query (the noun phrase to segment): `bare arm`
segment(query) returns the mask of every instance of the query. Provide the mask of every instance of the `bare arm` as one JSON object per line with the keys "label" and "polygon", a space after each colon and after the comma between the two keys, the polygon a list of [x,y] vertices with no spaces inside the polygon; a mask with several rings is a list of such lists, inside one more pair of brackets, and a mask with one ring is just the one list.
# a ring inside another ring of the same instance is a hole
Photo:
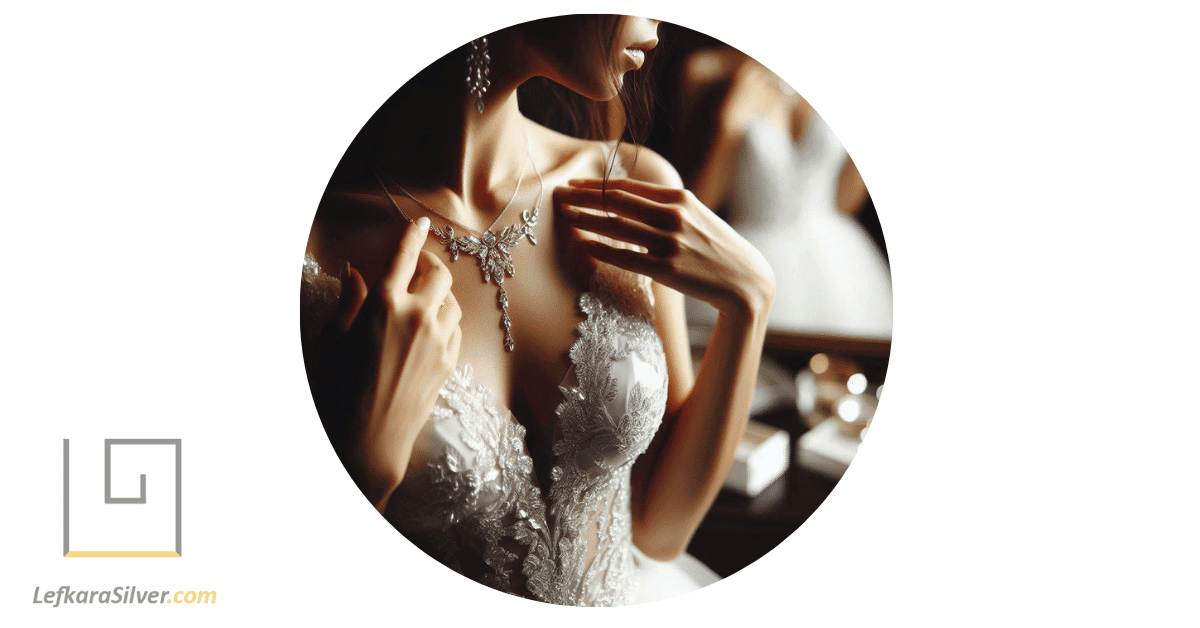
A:
{"label": "bare arm", "polygon": [[[723,484],[746,425],[766,328],[766,293],[755,307],[748,304],[744,315],[720,314],[694,383],[690,381],[691,366],[682,307],[656,308],[659,328],[667,351],[671,382],[671,398],[683,397],[679,405],[669,406],[663,429],[651,448],[635,467],[634,537],[639,549],[655,559],[668,560],[682,554]],[[660,304],[667,289],[657,285],[656,300]]]}
{"label": "bare arm", "polygon": [[839,211],[845,215],[852,216],[860,210],[868,197],[868,191],[855,164],[848,155],[839,174],[837,185],[836,203]]}
{"label": "bare arm", "polygon": [[[746,424],[765,332],[766,318],[774,292],[774,277],[762,256],[688,192],[680,189],[673,169],[653,154],[640,156],[638,177],[663,181],[666,185],[629,180],[609,181],[610,192],[600,194],[598,181],[581,181],[558,191],[563,213],[575,227],[641,246],[645,252],[616,248],[596,242],[586,246],[595,258],[654,278],[659,331],[664,341],[671,383],[665,425],[645,455],[634,465],[634,542],[650,557],[666,561],[682,553],[723,483]],[[699,372],[693,380],[681,292],[714,305],[721,312]],[[574,208],[603,209],[616,215],[599,215]]]}
{"label": "bare arm", "polygon": [[459,322],[462,313],[450,290],[451,275],[442,262],[420,248],[427,237],[428,218],[407,228],[397,251],[380,281],[369,291],[359,272],[346,265],[341,274],[342,288],[336,316],[317,339],[318,347],[308,366],[319,413],[340,460],[365,496],[381,512],[403,477],[417,436],[427,420],[440,388],[456,363],[461,341]]}
{"label": "bare arm", "polygon": [[742,134],[736,130],[722,127],[718,131],[712,143],[692,178],[693,184],[692,189],[698,200],[709,207],[717,207],[724,202],[729,193],[734,165],[740,145]]}

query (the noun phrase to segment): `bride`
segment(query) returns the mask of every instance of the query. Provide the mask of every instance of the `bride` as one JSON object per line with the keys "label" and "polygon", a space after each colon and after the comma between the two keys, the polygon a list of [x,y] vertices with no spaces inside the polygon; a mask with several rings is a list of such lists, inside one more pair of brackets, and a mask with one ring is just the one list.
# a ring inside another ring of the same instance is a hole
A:
{"label": "bride", "polygon": [[[399,90],[369,121],[341,161],[317,212],[306,251],[302,299],[305,357],[315,401],[334,448],[365,496],[410,540],[451,568],[487,586],[540,601],[577,605],[616,605],[651,599],[653,581],[705,570],[683,552],[723,482],[746,422],[775,282],[763,257],[689,193],[664,158],[631,144],[581,140],[530,122],[518,109],[517,87],[540,76],[596,102],[619,97],[657,43],[657,20],[612,16],[569,16],[522,24],[488,35],[440,59]],[[698,373],[693,372],[683,313],[684,294],[712,305],[720,315]]]}

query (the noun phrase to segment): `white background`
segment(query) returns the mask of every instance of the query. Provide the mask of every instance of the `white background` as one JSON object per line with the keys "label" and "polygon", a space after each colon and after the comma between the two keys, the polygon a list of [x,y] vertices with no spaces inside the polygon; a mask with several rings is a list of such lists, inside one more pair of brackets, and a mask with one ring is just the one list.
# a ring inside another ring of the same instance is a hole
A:
{"label": "white background", "polygon": [[[949,2],[838,2],[822,6],[740,2],[703,11],[697,3],[572,3],[571,9],[653,15],[715,35],[761,60],[804,94],[836,131],[870,186],[892,255],[896,321],[887,391],[868,440],[842,483],[803,528],[757,565],[696,595],[647,607],[603,611],[554,608],[516,600],[466,583],[407,545],[354,490],[324,437],[307,392],[297,333],[297,286],[302,249],[317,201],[344,148],[371,112],[421,66],[472,37],[514,22],[569,11],[565,3],[491,3],[493,14],[458,3],[208,3],[184,9],[159,3],[51,3],[4,11],[1,29],[4,316],[4,439],[0,439],[5,525],[0,606],[18,622],[318,622],[345,625],[426,621],[595,625],[676,621],[725,626],[748,620],[819,626],[927,625],[1195,625],[1197,578],[1195,331],[1197,112],[1194,23],[1179,3],[1150,3],[1123,11],[1092,3],[1009,2],[990,9]],[[183,438],[184,556],[178,559],[65,559],[61,557],[61,440],[65,438]],[[210,607],[47,607],[30,604],[34,588],[216,589],[220,602]]]}

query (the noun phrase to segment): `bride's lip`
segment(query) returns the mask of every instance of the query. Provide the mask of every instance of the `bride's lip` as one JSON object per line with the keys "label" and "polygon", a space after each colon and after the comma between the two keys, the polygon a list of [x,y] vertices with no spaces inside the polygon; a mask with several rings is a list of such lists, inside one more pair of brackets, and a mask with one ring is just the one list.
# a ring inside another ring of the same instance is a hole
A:
{"label": "bride's lip", "polygon": [[646,54],[645,50],[637,48],[626,48],[625,53],[629,59],[631,59],[636,68],[640,68],[644,63]]}
{"label": "bride's lip", "polygon": [[644,64],[647,52],[655,47],[658,43],[657,38],[641,42],[628,46],[625,50],[626,55],[632,60],[638,69]]}
{"label": "bride's lip", "polygon": [[633,49],[637,50],[648,51],[656,47],[659,42],[658,38],[653,38],[632,44],[626,48],[629,49]]}

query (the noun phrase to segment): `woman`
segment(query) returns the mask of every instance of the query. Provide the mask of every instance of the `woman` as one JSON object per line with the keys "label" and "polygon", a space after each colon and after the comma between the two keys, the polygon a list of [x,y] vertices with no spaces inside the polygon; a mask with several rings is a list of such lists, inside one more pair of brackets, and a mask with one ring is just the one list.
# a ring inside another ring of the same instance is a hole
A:
{"label": "woman", "polygon": [[[776,295],[769,326],[772,331],[863,338],[890,339],[892,328],[892,294],[888,262],[868,233],[852,216],[867,201],[867,190],[853,162],[831,129],[804,98],[761,64],[733,48],[718,48],[696,52],[682,66],[679,101],[684,104],[676,114],[676,130],[685,140],[676,159],[698,199],[711,208],[726,207],[730,224],[762,253],[776,273],[789,278]],[[688,313],[694,323],[711,324],[717,314],[703,304],[689,304]]]}
{"label": "woman", "polygon": [[[586,141],[555,133],[524,118],[517,107],[516,88],[540,75],[594,101],[611,101],[657,43],[657,20],[576,15],[529,23],[502,30],[446,56],[409,82],[369,122],[343,159],[317,213],[306,258],[304,316],[311,330],[305,350],[315,400],[335,449],[364,493],[408,538],[462,574],[504,591],[548,602],[579,605],[627,604],[639,600],[639,566],[679,558],[723,481],[744,428],[774,287],[771,271],[760,255],[680,186],[678,175],[661,157],[633,146]],[[683,314],[684,294],[712,304],[722,313],[699,373],[693,376]],[[340,282],[319,270],[340,268]]]}

